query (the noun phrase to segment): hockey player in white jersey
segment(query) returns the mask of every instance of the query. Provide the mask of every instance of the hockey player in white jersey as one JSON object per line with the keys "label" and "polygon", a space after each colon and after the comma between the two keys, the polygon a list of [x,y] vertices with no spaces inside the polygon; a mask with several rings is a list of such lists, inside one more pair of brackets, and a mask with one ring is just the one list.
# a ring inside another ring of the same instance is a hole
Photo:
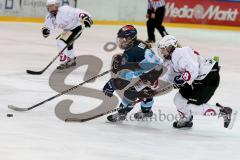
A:
{"label": "hockey player in white jersey", "polygon": [[170,64],[173,70],[177,76],[173,77],[169,76],[168,79],[174,83],[175,88],[179,88],[179,92],[174,96],[174,102],[179,113],[181,118],[177,121],[173,123],[173,127],[177,128],[188,127],[192,127],[193,115],[214,116],[222,116],[224,120],[224,128],[231,128],[236,117],[237,112],[235,112],[232,108],[228,107],[224,107],[219,104],[214,105],[206,104],[214,94],[215,90],[218,88],[220,80],[219,72],[220,68],[217,62],[212,59],[208,59],[201,56],[195,51],[189,47],[177,48],[177,39],[171,35],[167,35],[158,44],[158,51],[166,60],[170,60]]}
{"label": "hockey player in white jersey", "polygon": [[[56,68],[62,70],[76,65],[75,56],[73,48],[74,40],[75,40],[81,35],[83,27],[85,27],[90,28],[93,23],[89,14],[86,12],[82,10],[68,6],[59,6],[58,0],[47,0],[46,4],[48,12],[49,12],[45,19],[44,28],[43,26],[42,31],[43,37],[47,38],[56,28],[59,28],[63,30],[63,32],[60,37],[60,38],[57,43],[58,48],[59,52],[61,51],[68,45],[67,49],[65,49],[59,57],[60,57],[60,65]],[[83,24],[84,26],[81,25]]]}

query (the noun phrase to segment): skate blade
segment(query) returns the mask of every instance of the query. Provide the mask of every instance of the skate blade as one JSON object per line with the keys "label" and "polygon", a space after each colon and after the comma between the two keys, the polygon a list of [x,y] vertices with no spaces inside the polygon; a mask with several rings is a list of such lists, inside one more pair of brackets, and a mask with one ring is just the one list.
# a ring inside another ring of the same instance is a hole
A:
{"label": "skate blade", "polygon": [[230,129],[230,131],[233,127],[237,118],[238,113],[239,112],[235,110],[235,112],[233,109],[233,111],[230,124],[229,123],[228,129]]}

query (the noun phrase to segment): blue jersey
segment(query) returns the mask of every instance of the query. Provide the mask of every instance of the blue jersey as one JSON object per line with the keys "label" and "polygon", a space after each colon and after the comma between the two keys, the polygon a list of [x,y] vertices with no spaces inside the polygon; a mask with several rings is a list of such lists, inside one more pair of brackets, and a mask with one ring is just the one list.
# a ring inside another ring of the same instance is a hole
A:
{"label": "blue jersey", "polygon": [[135,68],[137,69],[131,70],[132,71],[126,70],[120,71],[120,77],[127,80],[130,80],[134,78],[138,77],[144,73],[145,73],[151,70],[158,65],[163,63],[163,60],[155,55],[155,54],[152,50],[147,48],[147,47],[144,43],[140,42],[138,42],[132,47],[124,52],[123,55],[128,63],[137,63],[139,67]]}

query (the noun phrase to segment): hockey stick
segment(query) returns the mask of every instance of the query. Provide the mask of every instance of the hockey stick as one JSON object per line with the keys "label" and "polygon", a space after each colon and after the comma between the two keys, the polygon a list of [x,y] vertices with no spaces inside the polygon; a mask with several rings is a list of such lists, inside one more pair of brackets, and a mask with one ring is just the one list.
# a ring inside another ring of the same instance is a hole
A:
{"label": "hockey stick", "polygon": [[54,39],[58,40],[61,36],[61,34],[60,34]]}
{"label": "hockey stick", "polygon": [[80,86],[81,86],[94,80],[107,74],[110,72],[111,72],[111,70],[107,70],[109,71],[106,71],[96,76],[89,79],[88,80],[81,83],[73,87],[63,91],[58,94],[47,99],[41,102],[30,107],[24,108],[20,108],[12,105],[8,105],[8,108],[16,111],[28,111],[33,109],[41,105],[54,99],[67,93],[79,87]]}
{"label": "hockey stick", "polygon": [[[112,113],[116,112],[126,107],[118,107],[120,108],[116,108],[112,110],[105,113],[100,114],[95,116],[84,119],[73,118],[69,118],[65,119],[65,122],[84,122],[95,119],[102,116]],[[140,99],[136,101],[132,104],[133,106],[138,103],[142,101],[142,99]]]}
{"label": "hockey stick", "polygon": [[28,70],[25,71],[29,74],[36,75],[40,75],[46,71],[49,67],[49,66],[53,65],[52,64],[62,53],[69,45],[68,45],[62,49],[58,54],[45,68],[40,71],[36,71]]}
{"label": "hockey stick", "polygon": [[[79,36],[77,36],[71,41],[73,42],[71,42],[64,47],[58,54],[55,58],[54,56],[54,59],[43,69],[39,71],[26,70],[27,73],[29,74],[36,75],[40,75],[44,73],[49,67],[50,65],[51,67],[52,63],[54,63],[57,58],[63,53],[65,49],[69,47],[76,39],[81,35],[83,29],[84,29],[82,26],[82,30],[78,33],[80,34],[78,34]],[[57,38],[56,36],[56,39],[60,38],[61,35],[60,34]]]}
{"label": "hockey stick", "polygon": [[[116,108],[110,111],[103,113],[90,117],[84,119],[74,118],[67,118],[66,117],[65,122],[84,122],[92,120],[108,114],[118,111],[124,108],[125,107],[118,107],[120,108]],[[167,93],[173,89],[173,84],[170,84],[165,87],[161,89],[155,93],[154,94],[153,96],[157,96],[162,95]],[[136,101],[131,105],[133,106],[142,101],[142,99],[140,99]]]}

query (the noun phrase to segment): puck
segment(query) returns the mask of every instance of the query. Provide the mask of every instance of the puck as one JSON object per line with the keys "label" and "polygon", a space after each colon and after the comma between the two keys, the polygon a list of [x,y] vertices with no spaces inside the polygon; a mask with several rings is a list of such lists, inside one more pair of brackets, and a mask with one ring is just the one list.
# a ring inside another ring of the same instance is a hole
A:
{"label": "puck", "polygon": [[7,117],[13,117],[13,114],[7,114]]}

